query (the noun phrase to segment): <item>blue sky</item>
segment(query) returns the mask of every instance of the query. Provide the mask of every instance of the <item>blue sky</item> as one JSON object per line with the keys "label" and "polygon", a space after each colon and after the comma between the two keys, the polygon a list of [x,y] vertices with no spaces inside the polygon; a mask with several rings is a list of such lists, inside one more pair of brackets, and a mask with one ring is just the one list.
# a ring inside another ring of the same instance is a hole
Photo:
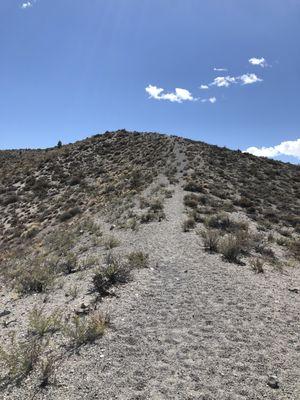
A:
{"label": "blue sky", "polygon": [[[43,147],[55,145],[59,139],[66,143],[100,132],[122,128],[141,131],[154,131],[184,136],[235,149],[259,148],[252,152],[298,162],[300,158],[300,46],[300,0],[67,0],[0,0],[0,148]],[[203,84],[209,89],[199,89]]]}

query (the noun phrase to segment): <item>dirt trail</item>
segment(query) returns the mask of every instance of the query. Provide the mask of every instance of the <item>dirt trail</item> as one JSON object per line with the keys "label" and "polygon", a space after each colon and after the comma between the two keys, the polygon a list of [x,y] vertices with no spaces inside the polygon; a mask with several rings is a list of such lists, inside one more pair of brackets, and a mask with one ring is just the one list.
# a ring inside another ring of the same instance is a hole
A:
{"label": "dirt trail", "polygon": [[[150,254],[153,268],[138,272],[133,282],[122,288],[119,299],[109,299],[102,305],[111,311],[113,325],[104,338],[92,346],[82,349],[79,354],[66,362],[58,375],[58,386],[50,388],[40,399],[104,399],[147,399],[234,400],[265,399],[298,400],[300,391],[296,385],[299,380],[300,348],[296,335],[299,321],[299,296],[288,291],[287,287],[295,284],[295,277],[276,273],[263,276],[256,275],[247,268],[222,262],[219,256],[204,253],[195,233],[182,233],[181,225],[184,218],[183,191],[178,184],[172,198],[167,200],[165,205],[166,221],[142,226],[136,233],[120,232],[124,250],[141,249]],[[266,383],[269,375],[277,375],[280,389],[272,389]],[[185,156],[178,154],[179,171]]]}

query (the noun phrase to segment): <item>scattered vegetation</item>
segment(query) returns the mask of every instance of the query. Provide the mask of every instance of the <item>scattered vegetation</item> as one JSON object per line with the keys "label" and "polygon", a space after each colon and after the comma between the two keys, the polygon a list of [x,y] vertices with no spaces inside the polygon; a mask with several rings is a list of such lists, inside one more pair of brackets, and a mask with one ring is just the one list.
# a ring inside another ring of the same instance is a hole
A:
{"label": "scattered vegetation", "polygon": [[95,312],[87,317],[81,317],[77,315],[73,317],[71,322],[65,327],[64,332],[65,335],[70,341],[73,347],[79,347],[85,344],[94,342],[97,339],[103,335],[106,328],[109,322],[108,316],[104,315],[99,312]]}

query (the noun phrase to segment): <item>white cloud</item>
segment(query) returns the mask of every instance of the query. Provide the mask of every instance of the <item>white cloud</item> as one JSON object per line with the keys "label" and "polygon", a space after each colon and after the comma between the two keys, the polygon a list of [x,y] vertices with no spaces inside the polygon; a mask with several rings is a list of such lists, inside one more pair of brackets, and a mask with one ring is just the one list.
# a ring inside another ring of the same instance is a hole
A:
{"label": "white cloud", "polygon": [[22,3],[21,7],[22,9],[26,9],[32,7],[32,5],[33,5],[31,1],[27,1],[27,2]]}
{"label": "white cloud", "polygon": [[257,77],[257,75],[253,73],[242,74],[238,79],[242,82],[242,85],[251,84],[258,82],[261,82],[262,80],[261,78]]}
{"label": "white cloud", "polygon": [[200,87],[200,89],[204,90],[209,89],[209,86],[207,85],[203,85],[203,83]]}
{"label": "white cloud", "polygon": [[252,154],[258,156],[270,157],[274,157],[282,155],[291,156],[300,159],[300,138],[293,141],[285,141],[273,147],[250,147],[248,148],[243,152]]}
{"label": "white cloud", "polygon": [[227,87],[231,85],[229,84],[236,83],[236,78],[228,76],[218,76],[220,77],[216,77],[214,80],[210,85],[214,85],[218,87]]}
{"label": "white cloud", "polygon": [[214,66],[213,70],[216,71],[222,72],[227,71],[229,70],[226,68],[215,68]]}
{"label": "white cloud", "polygon": [[261,57],[263,58],[257,58],[253,57],[248,60],[250,64],[257,66],[266,67],[267,67],[267,63],[265,59],[265,58]]}
{"label": "white cloud", "polygon": [[156,99],[160,99],[160,93],[163,92],[164,89],[156,87],[157,86],[147,85],[149,86],[145,88],[146,92],[151,96],[149,97]]}
{"label": "white cloud", "polygon": [[145,89],[151,98],[158,100],[168,100],[168,101],[181,103],[184,101],[196,101],[196,100],[188,90],[180,88],[175,88],[175,92],[167,93],[163,93],[164,89],[152,85],[148,85]]}
{"label": "white cloud", "polygon": [[256,83],[257,82],[261,82],[262,80],[261,78],[257,77],[257,75],[253,73],[248,73],[237,77],[225,76],[220,76],[216,77],[212,83],[210,83],[211,86],[224,87],[228,87],[232,84],[239,83],[243,85]]}

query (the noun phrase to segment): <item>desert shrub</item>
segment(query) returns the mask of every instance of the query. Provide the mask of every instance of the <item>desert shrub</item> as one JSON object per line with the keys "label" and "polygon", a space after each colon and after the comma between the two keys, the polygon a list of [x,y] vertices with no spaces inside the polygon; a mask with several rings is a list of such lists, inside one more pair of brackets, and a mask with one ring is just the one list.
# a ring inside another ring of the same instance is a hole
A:
{"label": "desert shrub", "polygon": [[217,230],[211,229],[204,229],[206,230],[202,230],[199,232],[203,240],[204,247],[206,251],[213,252],[217,252],[218,250],[218,246],[220,238],[220,236]]}
{"label": "desert shrub", "polygon": [[93,285],[94,290],[101,296],[106,296],[110,294],[109,290],[112,286],[126,283],[130,278],[130,270],[127,265],[118,258],[109,254],[106,260],[106,264],[98,269],[95,273],[92,279]]}
{"label": "desert shrub", "polygon": [[44,242],[47,248],[52,252],[54,252],[61,256],[68,254],[69,251],[74,247],[75,243],[75,237],[74,232],[73,232],[69,229],[56,229],[56,230],[48,234],[49,235],[45,238]]}
{"label": "desert shrub", "polygon": [[198,183],[193,181],[189,181],[191,182],[186,183],[183,188],[185,191],[196,192],[203,192],[203,186]]}
{"label": "desert shrub", "polygon": [[62,272],[66,274],[70,274],[76,271],[77,266],[78,262],[77,257],[74,253],[68,253],[65,257],[59,264],[59,268]]}
{"label": "desert shrub", "polygon": [[81,209],[78,207],[74,207],[64,212],[58,216],[60,222],[64,222],[68,220],[81,213]]}
{"label": "desert shrub", "polygon": [[70,178],[69,185],[72,186],[79,185],[81,182],[81,177],[77,176],[73,176]]}
{"label": "desert shrub", "polygon": [[33,224],[29,226],[28,227],[23,233],[21,236],[21,237],[26,239],[30,239],[36,236],[38,233],[40,229],[39,225],[35,224]]}
{"label": "desert shrub", "polygon": [[149,264],[149,255],[141,251],[137,251],[135,252],[131,252],[131,253],[127,255],[128,263],[131,268],[136,268],[138,269],[143,268],[147,268]]}
{"label": "desert shrub", "polygon": [[213,215],[207,218],[204,222],[206,226],[213,229],[217,229],[232,233],[237,232],[243,231],[247,231],[248,230],[248,226],[246,223],[242,222],[237,222],[231,219],[227,214],[221,214],[223,213],[219,214]]}
{"label": "desert shrub", "polygon": [[72,322],[65,326],[64,331],[64,335],[70,340],[71,344],[75,347],[79,347],[85,344],[93,342],[104,334],[106,328],[109,322],[108,317],[98,312],[96,312],[91,315],[83,318],[77,315],[72,318]]}
{"label": "desert shrub", "polygon": [[263,265],[264,265],[263,261],[259,258],[254,258],[250,260],[250,263],[251,267],[255,273],[264,273],[264,270]]}
{"label": "desert shrub", "polygon": [[299,240],[294,240],[290,241],[289,246],[289,248],[292,254],[296,259],[300,261],[300,240],[298,239]]}
{"label": "desert shrub", "polygon": [[29,314],[28,331],[32,334],[41,337],[48,333],[53,333],[60,329],[60,324],[61,320],[60,313],[56,311],[48,315],[46,315],[43,308],[35,307]]}
{"label": "desert shrub", "polygon": [[7,195],[7,196],[2,198],[1,201],[2,205],[6,206],[12,204],[13,204],[19,201],[19,197],[15,194],[9,194],[11,195]]}
{"label": "desert shrub", "polygon": [[189,212],[188,216],[189,215],[196,223],[198,223],[202,222],[201,223],[205,221],[205,219],[201,213],[202,211],[203,213],[203,210],[193,209]]}
{"label": "desert shrub", "polygon": [[163,210],[163,203],[161,199],[154,199],[151,201],[149,206],[151,211],[157,212],[161,210]]}
{"label": "desert shrub", "polygon": [[138,189],[141,185],[142,187],[143,181],[143,175],[141,171],[139,170],[134,170],[131,175],[130,180],[130,187],[133,189]]}
{"label": "desert shrub", "polygon": [[139,200],[140,208],[143,209],[149,207],[150,203],[149,204],[149,200],[144,197],[141,196]]}
{"label": "desert shrub", "polygon": [[226,261],[236,263],[240,263],[239,259],[242,253],[243,248],[241,242],[238,237],[232,234],[229,234],[222,238],[220,242],[218,250],[223,256]]}
{"label": "desert shrub", "polygon": [[165,214],[163,210],[156,211],[150,210],[146,211],[148,212],[143,213],[140,217],[140,221],[142,224],[147,223],[149,223],[155,221],[159,221],[159,222],[165,218]]}
{"label": "desert shrub", "polygon": [[197,208],[199,201],[199,200],[198,196],[192,193],[184,196],[184,205],[186,206],[194,209]]}
{"label": "desert shrub", "polygon": [[25,340],[19,341],[18,342],[14,334],[11,338],[10,348],[6,349],[0,347],[0,364],[2,364],[7,374],[7,378],[10,382],[15,380],[20,381],[25,378],[32,371],[36,365],[42,353],[44,346],[38,338],[32,338]]}
{"label": "desert shrub", "polygon": [[239,200],[235,201],[235,203],[234,204],[239,206],[243,208],[249,208],[253,206],[253,202],[247,198],[245,197],[241,197]]}
{"label": "desert shrub", "polygon": [[187,218],[182,224],[182,228],[183,232],[187,232],[194,228],[196,225],[195,220],[192,218]]}

